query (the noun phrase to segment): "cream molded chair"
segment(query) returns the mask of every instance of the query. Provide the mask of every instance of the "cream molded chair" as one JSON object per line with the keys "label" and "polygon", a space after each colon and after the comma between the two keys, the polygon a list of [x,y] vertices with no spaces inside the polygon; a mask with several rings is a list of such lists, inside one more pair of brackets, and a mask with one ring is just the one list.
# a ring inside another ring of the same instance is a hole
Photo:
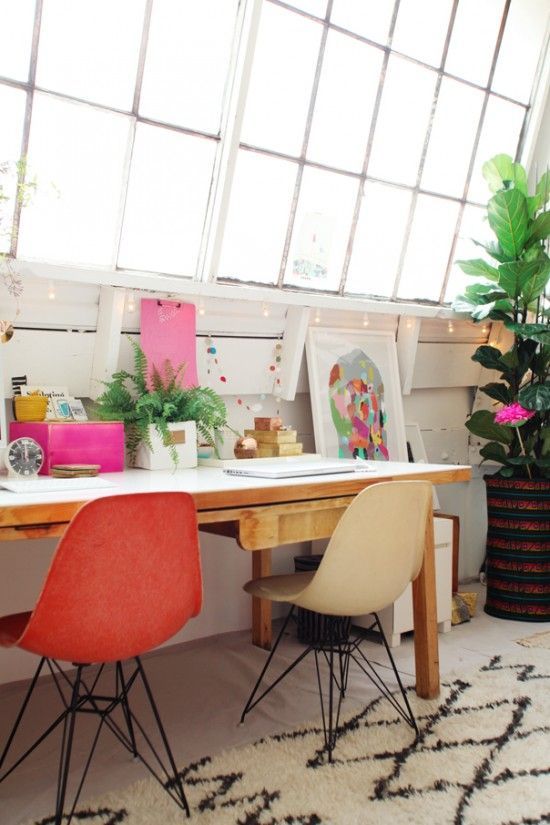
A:
{"label": "cream molded chair", "polygon": [[[336,741],[341,703],[346,691],[350,661],[354,661],[391,702],[402,717],[418,734],[418,728],[376,612],[393,603],[419,573],[422,564],[427,523],[432,506],[432,484],[426,481],[395,481],[371,485],[356,496],[337,525],[317,571],[255,579],[245,584],[245,590],[252,595],[275,602],[287,602],[292,606],[241,716],[241,724],[247,713],[256,705],[300,662],[313,650],[315,658],[323,721],[325,746],[330,762]],[[296,606],[335,618],[323,621],[324,632],[321,638],[312,643],[256,698],[260,685]],[[373,627],[380,633],[391,663],[402,696],[403,704],[391,694],[378,673],[360,650],[362,636],[350,638],[351,618],[366,614],[374,614]],[[325,710],[319,665],[320,653],[325,659],[329,668],[327,714]],[[334,694],[335,686],[338,693],[336,702]]]}

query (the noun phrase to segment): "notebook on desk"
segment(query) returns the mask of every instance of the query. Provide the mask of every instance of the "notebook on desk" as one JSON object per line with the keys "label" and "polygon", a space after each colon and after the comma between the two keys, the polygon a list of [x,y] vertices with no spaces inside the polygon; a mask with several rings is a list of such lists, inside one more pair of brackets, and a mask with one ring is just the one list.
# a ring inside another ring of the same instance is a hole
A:
{"label": "notebook on desk", "polygon": [[222,471],[229,475],[251,477],[276,478],[284,478],[323,475],[341,473],[376,472],[376,468],[362,461],[332,460],[327,460],[292,462],[293,461],[266,463],[262,462],[255,466],[251,463],[241,467],[235,466],[226,468]]}

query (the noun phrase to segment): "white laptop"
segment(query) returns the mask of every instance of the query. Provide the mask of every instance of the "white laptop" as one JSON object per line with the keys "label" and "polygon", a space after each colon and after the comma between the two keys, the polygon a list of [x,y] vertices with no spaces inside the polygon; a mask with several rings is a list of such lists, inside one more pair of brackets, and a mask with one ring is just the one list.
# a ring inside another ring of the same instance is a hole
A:
{"label": "white laptop", "polygon": [[332,474],[339,473],[376,472],[376,468],[364,461],[357,460],[333,459],[323,459],[307,461],[280,461],[266,462],[256,459],[244,466],[234,466],[226,468],[222,471],[229,475],[251,477],[276,478],[283,478]]}

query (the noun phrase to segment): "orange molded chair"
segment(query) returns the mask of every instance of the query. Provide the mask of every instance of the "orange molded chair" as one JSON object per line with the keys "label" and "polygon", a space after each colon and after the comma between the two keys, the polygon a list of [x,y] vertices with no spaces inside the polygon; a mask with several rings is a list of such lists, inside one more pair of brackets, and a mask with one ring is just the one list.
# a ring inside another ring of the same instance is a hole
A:
{"label": "orange molded chair", "polygon": [[[0,783],[46,738],[63,722],[63,732],[54,824],[62,825],[76,717],[79,712],[96,713],[101,720],[67,822],[72,819],[102,725],[107,726],[131,754],[141,760],[182,809],[190,814],[185,792],[139,656],[171,638],[191,618],[201,611],[202,586],[195,506],[191,495],[179,492],[110,496],[88,502],[77,512],[60,541],[34,611],[5,616],[0,619],[0,647],[16,646],[42,657],[0,759]],[[2,773],[6,758],[37,681],[45,665],[50,671],[63,698],[63,710],[29,749]],[[169,765],[166,769],[130,705],[130,695],[139,676],[165,748]],[[165,775],[164,780],[137,748],[134,728],[140,729]],[[113,682],[111,693],[96,693],[99,681],[109,675]],[[76,664],[76,671],[67,673],[59,668],[58,659]],[[118,707],[122,712],[122,727],[112,714]],[[121,661],[126,659],[133,659],[130,674]],[[112,663],[112,674],[102,674],[107,663]],[[87,667],[98,665],[89,676]]]}

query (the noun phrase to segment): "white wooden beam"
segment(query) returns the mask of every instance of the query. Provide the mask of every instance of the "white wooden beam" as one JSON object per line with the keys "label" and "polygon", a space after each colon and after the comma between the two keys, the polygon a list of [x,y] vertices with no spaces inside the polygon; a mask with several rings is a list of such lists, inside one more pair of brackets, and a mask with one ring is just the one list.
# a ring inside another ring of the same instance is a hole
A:
{"label": "white wooden beam", "polygon": [[398,326],[397,337],[397,352],[402,394],[405,395],[410,395],[412,386],[412,381],[418,344],[421,322],[419,317],[409,315],[400,317]]}
{"label": "white wooden beam", "polygon": [[95,399],[104,391],[102,382],[108,380],[117,369],[120,345],[126,290],[103,285],[100,290],[96,337],[94,350],[90,388],[90,397]]}
{"label": "white wooden beam", "polygon": [[281,399],[292,401],[295,397],[299,373],[304,351],[305,341],[309,320],[310,309],[306,307],[290,306],[287,311],[285,327],[283,337],[283,344],[281,364]]}

